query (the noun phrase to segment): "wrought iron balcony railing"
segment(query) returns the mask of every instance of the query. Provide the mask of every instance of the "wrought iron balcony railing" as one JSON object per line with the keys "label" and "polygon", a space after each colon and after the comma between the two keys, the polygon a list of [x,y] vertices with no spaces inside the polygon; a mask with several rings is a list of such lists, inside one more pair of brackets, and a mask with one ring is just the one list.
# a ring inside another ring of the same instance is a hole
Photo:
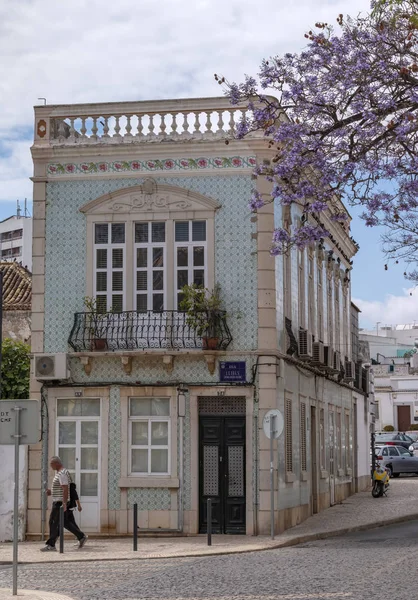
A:
{"label": "wrought iron balcony railing", "polygon": [[81,313],[75,313],[73,326],[69,338],[68,343],[75,352],[134,350],[159,349],[200,349],[225,350],[233,339],[226,321],[226,313],[220,312],[216,321],[215,333],[209,339],[199,335],[186,323],[186,313],[179,311],[146,312],[126,311],[118,313],[95,314],[87,312]]}

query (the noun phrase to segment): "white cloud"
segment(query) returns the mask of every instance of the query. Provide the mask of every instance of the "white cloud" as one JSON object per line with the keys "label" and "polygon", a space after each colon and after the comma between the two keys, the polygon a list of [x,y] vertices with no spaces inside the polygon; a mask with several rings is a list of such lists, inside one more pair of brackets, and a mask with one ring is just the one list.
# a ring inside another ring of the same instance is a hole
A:
{"label": "white cloud", "polygon": [[[28,194],[31,163],[16,137],[16,129],[33,127],[33,104],[39,104],[38,97],[46,97],[49,104],[217,95],[222,92],[214,81],[213,74],[218,71],[232,80],[242,80],[244,73],[256,73],[263,57],[300,49],[305,45],[304,32],[320,19],[333,23],[338,12],[346,12],[347,4],[341,0],[301,0],[294,4],[279,3],[275,0],[260,0],[256,3],[244,3],[239,0],[166,0],[163,4],[151,0],[120,0],[113,2],[74,0],[20,0],[0,4],[0,137],[10,139],[11,157],[0,157],[0,198],[12,200]],[[349,7],[351,14],[368,9],[369,0],[352,0]],[[28,150],[31,140],[26,134],[24,144]]]}
{"label": "white cloud", "polygon": [[381,301],[367,301],[356,298],[353,298],[353,302],[361,309],[360,320],[361,327],[374,327],[378,321],[381,326],[403,324],[410,324],[418,320],[418,288],[411,287],[403,290],[404,295],[398,296],[389,294]]}

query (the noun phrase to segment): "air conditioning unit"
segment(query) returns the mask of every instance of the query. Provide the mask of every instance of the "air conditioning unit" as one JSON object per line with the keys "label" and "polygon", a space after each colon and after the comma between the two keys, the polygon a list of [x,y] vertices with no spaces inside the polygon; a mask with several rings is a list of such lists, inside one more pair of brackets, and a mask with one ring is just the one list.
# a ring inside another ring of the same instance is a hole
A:
{"label": "air conditioning unit", "polygon": [[312,335],[307,330],[301,329],[299,331],[299,357],[303,360],[308,360],[312,359],[313,355],[313,342]]}
{"label": "air conditioning unit", "polygon": [[345,360],[345,371],[344,380],[347,381],[354,381],[356,377],[355,369],[355,365],[354,361],[349,360]]}
{"label": "air conditioning unit", "polygon": [[339,372],[341,369],[341,360],[340,353],[339,351],[335,351],[334,354],[334,370],[335,372]]}
{"label": "air conditioning unit", "polygon": [[33,360],[33,370],[35,379],[41,381],[68,379],[67,357],[67,353],[58,353],[56,354],[50,354],[34,355]]}
{"label": "air conditioning unit", "polygon": [[324,346],[324,365],[327,370],[331,372],[334,371],[334,351],[331,346]]}
{"label": "air conditioning unit", "polygon": [[324,362],[324,346],[323,342],[319,341],[313,343],[313,357],[312,364],[317,365],[319,365],[323,366]]}

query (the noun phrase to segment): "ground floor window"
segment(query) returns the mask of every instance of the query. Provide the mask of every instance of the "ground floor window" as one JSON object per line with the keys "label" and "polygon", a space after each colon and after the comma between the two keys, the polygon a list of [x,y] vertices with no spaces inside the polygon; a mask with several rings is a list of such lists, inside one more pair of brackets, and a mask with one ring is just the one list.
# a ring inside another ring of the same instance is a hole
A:
{"label": "ground floor window", "polygon": [[134,475],[161,475],[170,473],[170,398],[160,398],[130,397],[129,402],[129,474]]}

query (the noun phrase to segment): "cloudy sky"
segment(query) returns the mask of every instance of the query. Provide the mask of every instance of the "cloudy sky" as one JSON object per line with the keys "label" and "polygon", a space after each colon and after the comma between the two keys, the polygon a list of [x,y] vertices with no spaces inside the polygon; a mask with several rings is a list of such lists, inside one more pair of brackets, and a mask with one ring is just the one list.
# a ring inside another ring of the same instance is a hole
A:
{"label": "cloudy sky", "polygon": [[[288,51],[299,51],[305,44],[304,32],[318,20],[333,23],[340,12],[354,14],[368,8],[369,0],[299,0],[293,3],[269,0],[247,3],[240,0],[168,0],[160,4],[152,0],[119,0],[113,3],[102,0],[19,0],[0,4],[0,219],[14,213],[17,199],[32,198],[30,149],[33,125],[33,107],[42,96],[50,104],[206,96],[219,94],[220,90],[213,78],[214,73],[220,73],[232,80],[241,80],[244,73],[255,74],[262,58]],[[363,324],[408,322],[414,320],[418,296],[410,295],[402,275],[403,267],[384,271],[378,232],[369,232],[354,217],[353,232],[361,247],[353,274],[353,296],[362,310]]]}

